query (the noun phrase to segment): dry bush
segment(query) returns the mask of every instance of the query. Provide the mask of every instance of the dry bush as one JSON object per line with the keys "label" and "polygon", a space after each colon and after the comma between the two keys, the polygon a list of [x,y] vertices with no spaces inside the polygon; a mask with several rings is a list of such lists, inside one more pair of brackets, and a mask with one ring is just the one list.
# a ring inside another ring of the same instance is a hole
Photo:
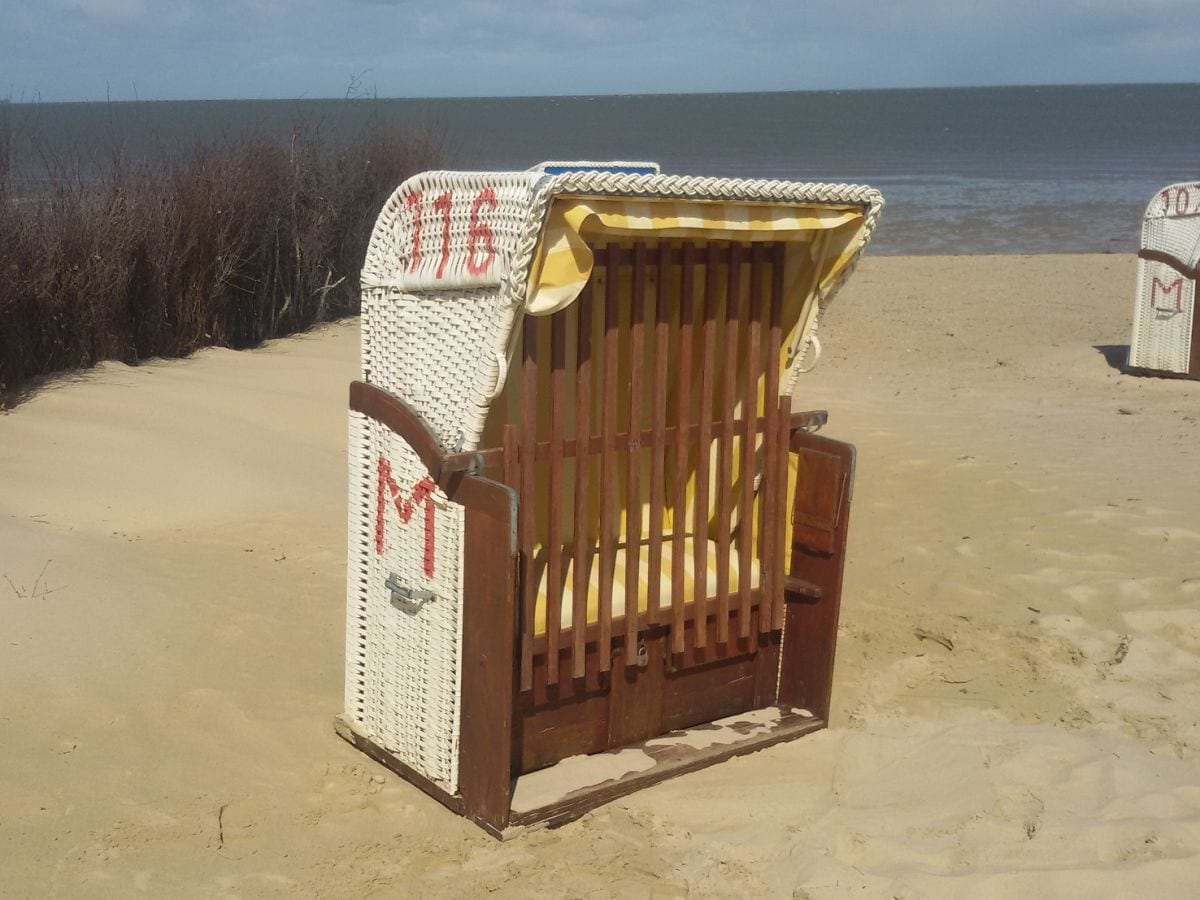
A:
{"label": "dry bush", "polygon": [[358,311],[358,274],[376,215],[392,189],[409,175],[436,165],[442,152],[432,135],[399,136],[375,124],[344,146],[333,150],[321,142],[318,129],[299,124],[286,144],[256,137],[197,147],[168,163],[135,162],[118,151],[93,166],[62,158],[48,162],[44,188],[20,197],[8,178],[9,143],[0,124],[0,405],[16,402],[40,376],[112,359],[130,363],[152,357],[180,357],[208,345],[244,348]]}

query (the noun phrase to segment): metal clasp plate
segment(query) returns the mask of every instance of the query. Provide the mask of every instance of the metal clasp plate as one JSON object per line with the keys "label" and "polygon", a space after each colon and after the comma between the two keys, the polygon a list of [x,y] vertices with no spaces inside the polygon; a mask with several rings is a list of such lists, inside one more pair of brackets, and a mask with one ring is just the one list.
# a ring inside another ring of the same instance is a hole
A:
{"label": "metal clasp plate", "polygon": [[386,580],[385,585],[391,593],[391,602],[396,605],[402,605],[408,607],[419,607],[434,599],[436,595],[432,591],[424,589],[415,589],[401,583],[398,577],[394,574],[390,574]]}

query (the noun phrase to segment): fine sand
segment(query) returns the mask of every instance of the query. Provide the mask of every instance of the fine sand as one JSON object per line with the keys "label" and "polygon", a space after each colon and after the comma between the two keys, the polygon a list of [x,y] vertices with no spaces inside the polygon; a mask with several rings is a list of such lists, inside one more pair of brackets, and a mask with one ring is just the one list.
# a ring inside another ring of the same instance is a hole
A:
{"label": "fine sand", "polygon": [[803,380],[797,406],[830,410],[827,434],[854,442],[860,450],[830,730],[674,780],[610,804],[569,825],[499,844],[341,742],[331,724],[342,703],[346,387],[357,371],[357,324],[345,323],[252,352],[206,351],[187,361],[108,366],[46,388],[0,421],[0,843],[3,896],[497,896],[1180,897],[1194,892],[1200,856],[1200,383],[1122,375],[1135,270],[1132,256],[867,258],[824,321],[822,364]]}

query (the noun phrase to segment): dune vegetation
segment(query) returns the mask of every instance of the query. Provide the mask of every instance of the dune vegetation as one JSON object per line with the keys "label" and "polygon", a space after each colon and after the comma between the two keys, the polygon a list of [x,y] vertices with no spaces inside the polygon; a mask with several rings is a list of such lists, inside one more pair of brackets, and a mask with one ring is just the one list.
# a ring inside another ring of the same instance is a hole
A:
{"label": "dune vegetation", "polygon": [[374,219],[390,191],[409,174],[434,166],[442,153],[438,139],[431,134],[399,135],[378,124],[335,148],[322,139],[318,127],[299,124],[288,142],[253,136],[198,146],[155,160],[134,160],[117,148],[100,160],[48,159],[34,188],[10,176],[11,143],[0,126],[0,403],[12,406],[48,374],[85,368],[108,359],[133,364],[151,357],[182,357],[208,345],[242,349],[358,311],[358,275]]}

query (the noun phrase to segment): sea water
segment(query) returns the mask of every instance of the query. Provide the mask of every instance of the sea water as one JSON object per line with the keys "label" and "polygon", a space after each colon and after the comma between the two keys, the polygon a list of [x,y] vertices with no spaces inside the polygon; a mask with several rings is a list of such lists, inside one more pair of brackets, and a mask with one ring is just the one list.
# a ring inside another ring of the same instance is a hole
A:
{"label": "sea water", "polygon": [[0,110],[11,143],[12,179],[35,185],[46,159],[68,156],[85,161],[103,156],[115,143],[137,157],[252,134],[286,142],[299,122],[316,128],[331,142],[349,139],[370,122],[436,133],[443,142],[448,167],[519,170],[543,160],[604,159],[655,160],[669,173],[865,183],[881,189],[888,203],[871,253],[922,254],[1129,252],[1138,246],[1140,219],[1148,200],[1167,183],[1200,178],[1200,84],[924,89],[716,94],[501,98],[146,102],[126,103],[5,104]]}

